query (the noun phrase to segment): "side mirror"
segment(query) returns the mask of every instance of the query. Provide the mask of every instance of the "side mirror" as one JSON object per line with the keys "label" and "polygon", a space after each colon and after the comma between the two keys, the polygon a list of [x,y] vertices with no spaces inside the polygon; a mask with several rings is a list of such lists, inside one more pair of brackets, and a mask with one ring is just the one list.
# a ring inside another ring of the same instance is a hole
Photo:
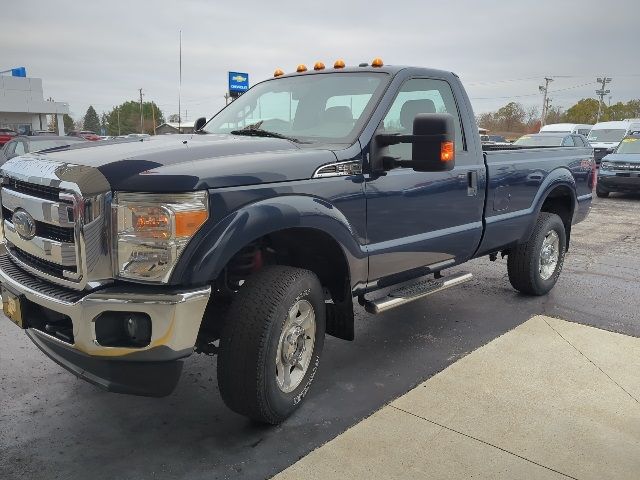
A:
{"label": "side mirror", "polygon": [[196,132],[200,130],[204,127],[207,122],[207,121],[206,117],[199,117],[195,122],[194,127],[194,131]]}
{"label": "side mirror", "polygon": [[376,136],[376,144],[381,147],[402,143],[412,143],[412,153],[411,160],[402,160],[386,157],[382,160],[386,169],[397,167],[410,167],[417,171],[429,172],[448,171],[453,169],[455,164],[455,132],[453,115],[446,113],[425,113],[416,115],[414,119],[412,135],[388,134],[380,134]]}

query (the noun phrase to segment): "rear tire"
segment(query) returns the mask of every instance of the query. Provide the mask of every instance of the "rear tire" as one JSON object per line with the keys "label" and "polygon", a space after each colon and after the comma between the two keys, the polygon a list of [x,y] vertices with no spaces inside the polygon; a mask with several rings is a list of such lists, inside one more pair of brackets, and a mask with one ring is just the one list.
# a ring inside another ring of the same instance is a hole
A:
{"label": "rear tire", "polygon": [[562,269],[566,251],[566,234],[563,222],[557,214],[543,212],[539,215],[529,240],[525,243],[518,244],[508,255],[508,274],[511,285],[517,290],[525,294],[540,296],[549,292],[555,285]]}
{"label": "rear tire", "polygon": [[308,391],[316,374],[324,342],[325,328],[325,306],[322,286],[314,273],[308,270],[284,266],[269,266],[249,277],[236,296],[226,317],[221,336],[218,357],[218,384],[222,398],[228,407],[238,413],[260,422],[275,424],[281,423],[298,408]]}
{"label": "rear tire", "polygon": [[598,185],[596,185],[596,193],[597,197],[601,198],[605,198],[609,197],[610,193],[609,191],[604,190]]}

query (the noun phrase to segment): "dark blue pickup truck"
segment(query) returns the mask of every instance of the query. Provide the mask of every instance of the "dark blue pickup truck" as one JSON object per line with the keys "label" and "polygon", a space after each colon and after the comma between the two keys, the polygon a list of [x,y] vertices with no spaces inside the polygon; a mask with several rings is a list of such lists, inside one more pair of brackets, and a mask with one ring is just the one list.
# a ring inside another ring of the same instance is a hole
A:
{"label": "dark blue pickup truck", "polygon": [[508,256],[508,273],[512,286],[524,294],[544,295],[559,278],[573,225],[587,217],[591,202],[594,172],[593,149],[578,147],[528,148],[482,146],[468,96],[455,73],[422,68],[385,66],[377,59],[371,66],[323,68],[321,64],[259,83],[208,121],[198,120],[196,133],[122,142],[81,144],[13,158],[2,166],[2,224],[7,254],[0,256],[0,276],[4,311],[45,354],[76,375],[111,391],[158,396],[171,393],[181,373],[182,359],[196,352],[216,355],[220,393],[230,409],[267,423],[280,423],[302,402],[318,371],[325,333],[350,341],[354,338],[354,300],[375,315],[469,280],[471,273],[448,273],[449,269],[476,257]]}

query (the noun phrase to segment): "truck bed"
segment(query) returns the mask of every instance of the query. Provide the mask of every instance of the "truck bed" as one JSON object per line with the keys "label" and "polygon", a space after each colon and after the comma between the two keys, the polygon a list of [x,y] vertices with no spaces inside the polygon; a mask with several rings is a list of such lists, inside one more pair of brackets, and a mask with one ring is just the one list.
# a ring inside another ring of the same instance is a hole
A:
{"label": "truck bed", "polygon": [[494,251],[504,245],[518,241],[525,237],[532,224],[532,217],[537,214],[541,206],[540,200],[549,189],[561,184],[569,185],[575,185],[574,216],[568,220],[576,224],[587,212],[593,186],[594,165],[593,158],[593,149],[585,147],[532,147],[485,145],[483,149],[487,175],[487,182],[485,216],[486,229],[478,255]]}

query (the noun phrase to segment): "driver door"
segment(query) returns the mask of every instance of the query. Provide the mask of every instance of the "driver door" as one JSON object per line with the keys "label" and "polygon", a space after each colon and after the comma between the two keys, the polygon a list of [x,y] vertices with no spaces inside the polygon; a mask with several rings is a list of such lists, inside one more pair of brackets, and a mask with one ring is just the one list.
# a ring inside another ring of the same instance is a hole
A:
{"label": "driver door", "polygon": [[[454,170],[442,172],[418,172],[409,167],[394,168],[381,175],[368,175],[366,182],[367,214],[367,230],[369,257],[369,282],[417,269],[416,275],[426,273],[425,267],[435,270],[468,260],[474,253],[481,239],[484,198],[484,187],[478,188],[478,176],[484,176],[483,165],[479,164],[478,157],[467,149],[460,117],[451,87],[444,79],[413,78],[405,81],[379,127],[377,132],[411,134],[415,116],[420,113],[450,113],[454,116],[456,160]],[[411,160],[412,144],[397,144],[389,147],[388,155],[405,160]]]}

